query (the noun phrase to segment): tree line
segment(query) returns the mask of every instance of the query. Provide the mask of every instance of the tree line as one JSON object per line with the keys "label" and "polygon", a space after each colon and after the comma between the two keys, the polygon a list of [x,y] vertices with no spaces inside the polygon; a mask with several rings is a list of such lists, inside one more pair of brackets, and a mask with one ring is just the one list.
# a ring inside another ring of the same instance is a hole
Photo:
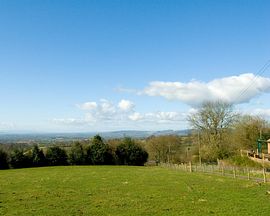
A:
{"label": "tree line", "polygon": [[[143,139],[134,140],[130,138],[120,139],[110,139],[105,142],[101,137],[97,135],[90,142],[79,141],[74,143],[67,148],[57,146],[41,149],[36,146],[30,151],[15,150],[8,153],[0,149],[0,167],[19,167],[23,164],[29,164],[26,166],[32,166],[75,165],[94,164],[92,165],[110,164],[143,165],[147,160],[156,164],[161,162],[166,163],[180,163],[192,161],[195,162],[217,162],[217,159],[224,159],[236,157],[240,153],[240,149],[247,150],[256,150],[257,146],[256,140],[259,138],[266,140],[270,138],[270,126],[268,121],[258,116],[237,113],[234,109],[233,105],[225,102],[216,101],[214,102],[206,102],[196,109],[198,111],[188,116],[188,120],[192,129],[190,134],[183,136],[170,135],[158,136],[153,136]],[[266,146],[262,149],[266,151]]]}
{"label": "tree line", "polygon": [[0,169],[17,168],[37,167],[48,166],[75,165],[135,165],[140,166],[144,165],[148,158],[148,154],[146,150],[132,139],[127,137],[119,141],[118,145],[109,145],[100,135],[96,135],[87,143],[81,141],[77,141],[68,149],[58,146],[54,146],[42,149],[35,145],[30,149],[26,151],[23,149],[15,149],[8,153],[8,152],[0,148]]}

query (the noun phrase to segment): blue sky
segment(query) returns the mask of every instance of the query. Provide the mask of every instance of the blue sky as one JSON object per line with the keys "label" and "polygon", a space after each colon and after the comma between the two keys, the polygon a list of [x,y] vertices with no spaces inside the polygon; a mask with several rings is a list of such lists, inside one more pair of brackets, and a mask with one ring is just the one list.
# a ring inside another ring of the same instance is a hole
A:
{"label": "blue sky", "polygon": [[[82,131],[100,131],[134,129],[140,130],[187,129],[186,115],[195,110],[201,100],[208,99],[223,99],[234,103],[237,109],[247,113],[263,115],[266,119],[270,116],[269,97],[270,88],[269,69],[262,73],[258,73],[260,68],[270,59],[270,30],[269,26],[270,14],[270,2],[266,0],[212,1],[208,0],[178,1],[171,0],[155,1],[129,0],[93,1],[12,0],[0,0],[0,131],[35,131],[39,132]],[[248,87],[248,91],[240,97],[235,97]]]}

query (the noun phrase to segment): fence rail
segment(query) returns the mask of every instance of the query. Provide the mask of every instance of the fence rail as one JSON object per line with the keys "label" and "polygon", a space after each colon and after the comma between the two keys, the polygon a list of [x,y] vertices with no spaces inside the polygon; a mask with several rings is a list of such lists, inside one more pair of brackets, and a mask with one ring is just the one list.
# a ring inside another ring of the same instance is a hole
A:
{"label": "fence rail", "polygon": [[270,173],[265,170],[267,169],[260,169],[245,167],[228,166],[220,165],[198,164],[186,163],[178,164],[160,163],[160,166],[163,167],[189,172],[197,172],[210,174],[214,174],[218,175],[227,176],[237,179],[244,179],[262,182],[267,183],[265,182],[270,182]]}

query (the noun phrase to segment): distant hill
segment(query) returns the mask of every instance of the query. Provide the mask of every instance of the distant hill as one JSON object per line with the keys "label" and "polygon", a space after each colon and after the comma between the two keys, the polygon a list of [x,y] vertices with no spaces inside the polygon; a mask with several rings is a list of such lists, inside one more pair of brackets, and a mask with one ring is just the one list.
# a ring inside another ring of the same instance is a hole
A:
{"label": "distant hill", "polygon": [[41,142],[46,142],[65,141],[69,141],[81,139],[87,139],[92,137],[97,134],[101,135],[102,137],[106,139],[117,138],[129,137],[136,138],[146,138],[152,136],[173,135],[177,135],[182,136],[187,135],[192,131],[190,130],[179,130],[175,131],[175,130],[152,131],[146,131],[126,130],[128,131],[123,130],[123,131],[101,132],[78,133],[13,133],[15,134],[9,133],[0,133],[0,143],[7,143],[24,142],[28,143],[40,141]]}
{"label": "distant hill", "polygon": [[139,131],[131,130],[129,131],[123,131],[107,132],[99,133],[102,137],[107,138],[120,138],[124,137],[141,138],[145,138],[150,136],[154,136],[171,135],[188,135],[190,132],[190,130],[178,130],[176,131],[172,130],[154,131]]}

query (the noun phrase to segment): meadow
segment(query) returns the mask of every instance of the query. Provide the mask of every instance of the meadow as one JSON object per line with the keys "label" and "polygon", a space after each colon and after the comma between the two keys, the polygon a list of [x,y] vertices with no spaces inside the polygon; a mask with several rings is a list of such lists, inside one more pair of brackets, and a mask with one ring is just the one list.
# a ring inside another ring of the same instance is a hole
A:
{"label": "meadow", "polygon": [[0,215],[71,215],[167,215],[269,215],[270,209],[270,196],[268,192],[270,189],[270,185],[251,181],[231,178],[200,173],[191,173],[158,167],[109,166],[64,166],[60,167],[52,167],[0,170]]}

